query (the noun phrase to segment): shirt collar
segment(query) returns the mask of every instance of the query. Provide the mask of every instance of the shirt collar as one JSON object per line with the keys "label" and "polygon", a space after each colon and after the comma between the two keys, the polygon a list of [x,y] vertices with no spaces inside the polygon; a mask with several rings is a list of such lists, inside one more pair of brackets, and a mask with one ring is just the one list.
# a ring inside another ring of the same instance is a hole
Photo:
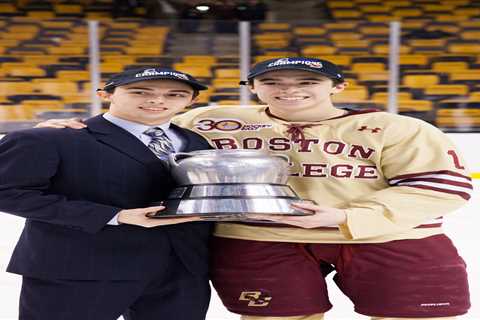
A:
{"label": "shirt collar", "polygon": [[147,130],[153,127],[157,127],[162,129],[165,133],[169,129],[171,122],[167,122],[159,125],[154,126],[150,126],[143,124],[123,119],[115,116],[107,112],[102,116],[107,120],[133,134],[137,136],[144,133]]}

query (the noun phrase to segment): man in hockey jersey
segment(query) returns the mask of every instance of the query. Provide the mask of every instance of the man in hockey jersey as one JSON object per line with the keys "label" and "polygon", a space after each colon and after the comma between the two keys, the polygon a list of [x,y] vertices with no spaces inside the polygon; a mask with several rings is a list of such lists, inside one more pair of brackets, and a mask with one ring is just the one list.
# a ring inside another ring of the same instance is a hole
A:
{"label": "man in hockey jersey", "polygon": [[337,66],[328,61],[309,58],[286,58],[263,61],[252,68],[246,83],[266,106],[248,107],[216,107],[196,109],[178,117],[177,124],[190,127],[205,137],[217,148],[261,149],[288,155],[291,161],[291,176],[288,182],[302,198],[315,200],[318,205],[299,203],[297,207],[316,212],[310,216],[270,216],[271,225],[263,223],[218,223],[212,245],[212,281],[226,307],[233,312],[242,314],[244,319],[319,320],[330,307],[324,276],[334,271],[336,284],[354,302],[356,312],[378,319],[445,319],[466,313],[469,307],[469,295],[465,265],[450,240],[441,230],[442,216],[462,206],[470,198],[471,180],[458,153],[445,135],[436,128],[421,120],[374,110],[356,111],[334,107],[331,97],[345,89],[346,83]]}
{"label": "man in hockey jersey", "polygon": [[376,319],[450,319],[467,312],[470,304],[465,264],[448,237],[441,232],[442,217],[465,204],[472,190],[471,180],[456,149],[442,132],[421,120],[372,110],[357,111],[333,106],[331,96],[342,92],[346,86],[343,76],[335,64],[321,59],[296,57],[268,60],[255,65],[249,74],[246,83],[265,105],[252,107],[215,107],[199,108],[177,117],[176,124],[191,128],[205,137],[218,149],[260,149],[289,156],[291,163],[291,176],[288,182],[302,198],[314,200],[318,205],[299,203],[295,207],[315,212],[310,216],[296,217],[258,216],[272,223],[243,223],[225,222],[217,223],[212,250],[212,281],[224,304],[230,311],[241,314],[243,320],[319,320],[330,309],[325,278],[330,272],[335,272],[334,281],[355,305],[355,311]]}

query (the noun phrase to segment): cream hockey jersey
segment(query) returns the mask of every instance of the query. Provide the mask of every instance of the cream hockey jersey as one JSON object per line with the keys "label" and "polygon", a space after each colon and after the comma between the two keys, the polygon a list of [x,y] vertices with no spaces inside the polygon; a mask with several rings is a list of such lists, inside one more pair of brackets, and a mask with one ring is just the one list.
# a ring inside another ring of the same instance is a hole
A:
{"label": "cream hockey jersey", "polygon": [[217,222],[215,236],[252,240],[314,243],[368,243],[383,242],[400,239],[417,239],[441,233],[442,216],[466,204],[472,190],[472,182],[461,157],[447,137],[440,130],[421,120],[374,110],[350,111],[344,116],[317,122],[291,123],[272,116],[266,106],[236,107],[199,107],[174,118],[175,124],[192,129],[209,140],[212,146],[221,149],[260,149],[287,155],[292,165],[288,183],[302,199],[313,199],[317,204],[346,209],[347,221],[344,225],[307,229],[283,225],[253,223]]}

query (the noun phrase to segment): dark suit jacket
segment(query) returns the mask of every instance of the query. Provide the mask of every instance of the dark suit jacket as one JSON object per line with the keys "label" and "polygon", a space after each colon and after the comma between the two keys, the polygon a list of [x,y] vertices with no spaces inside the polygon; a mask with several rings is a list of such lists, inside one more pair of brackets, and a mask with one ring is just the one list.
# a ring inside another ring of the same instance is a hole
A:
{"label": "dark suit jacket", "polygon": [[[176,254],[190,271],[197,274],[206,274],[208,265],[207,243],[211,227],[210,223],[198,222],[152,228],[146,228],[128,225],[111,226],[106,224],[121,209],[147,207],[151,202],[165,199],[174,185],[167,167],[140,141],[130,133],[106,120],[101,115],[87,120],[87,129],[35,129],[20,131],[9,134],[0,141],[0,211],[26,218],[25,226],[9,264],[8,271],[32,277],[86,280],[105,279],[120,280],[149,278],[163,269],[170,254]],[[211,148],[205,140],[191,131],[173,126],[186,140],[186,151]]]}

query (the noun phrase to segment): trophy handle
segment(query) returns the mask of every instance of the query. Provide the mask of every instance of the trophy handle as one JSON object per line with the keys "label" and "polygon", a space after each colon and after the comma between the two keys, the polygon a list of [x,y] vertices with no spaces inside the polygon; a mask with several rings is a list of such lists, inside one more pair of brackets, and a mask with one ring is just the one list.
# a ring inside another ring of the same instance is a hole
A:
{"label": "trophy handle", "polygon": [[289,157],[287,155],[281,154],[274,154],[272,155],[278,157],[282,158],[287,161],[288,164],[290,161]]}
{"label": "trophy handle", "polygon": [[188,153],[179,152],[177,153],[170,153],[168,156],[170,165],[175,166],[179,166],[178,162],[177,161],[177,156],[179,156],[185,158],[189,157],[192,155]]}

